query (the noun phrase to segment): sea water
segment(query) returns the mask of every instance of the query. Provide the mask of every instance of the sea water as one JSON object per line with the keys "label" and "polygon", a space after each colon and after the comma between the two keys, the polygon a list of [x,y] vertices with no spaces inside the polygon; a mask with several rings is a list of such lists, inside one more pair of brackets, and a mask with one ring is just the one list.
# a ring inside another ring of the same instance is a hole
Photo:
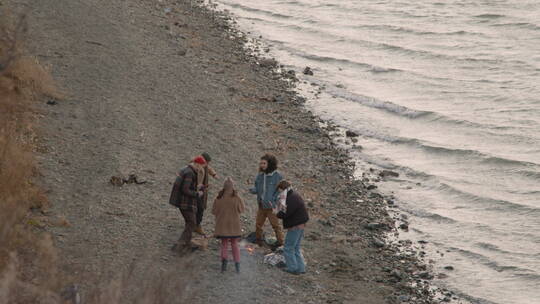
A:
{"label": "sea water", "polygon": [[[238,18],[241,28],[261,37],[271,48],[271,55],[300,72],[308,65],[316,74],[302,78],[321,89],[323,94],[309,100],[307,105],[317,114],[359,134],[359,143],[364,149],[353,154],[362,169],[373,167],[391,169],[400,173],[399,178],[381,185],[383,191],[395,193],[398,209],[409,216],[410,230],[401,237],[426,241],[435,262],[434,271],[446,273],[449,277],[436,282],[455,291],[472,302],[505,304],[540,303],[540,0],[431,0],[397,1],[307,0],[287,1],[219,0],[220,7],[229,10]],[[454,271],[444,271],[446,265],[454,266]]]}

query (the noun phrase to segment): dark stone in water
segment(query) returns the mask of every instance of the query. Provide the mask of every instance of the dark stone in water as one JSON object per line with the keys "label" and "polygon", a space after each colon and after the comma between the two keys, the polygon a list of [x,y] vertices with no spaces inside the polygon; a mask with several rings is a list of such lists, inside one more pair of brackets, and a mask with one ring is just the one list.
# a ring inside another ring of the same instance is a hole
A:
{"label": "dark stone in water", "polygon": [[384,178],[385,177],[399,177],[399,173],[389,170],[384,170],[380,172],[379,175],[380,176]]}
{"label": "dark stone in water", "polygon": [[348,130],[347,130],[345,134],[346,134],[347,137],[357,137],[359,136],[356,132]]}
{"label": "dark stone in water", "polygon": [[378,187],[375,185],[368,185],[367,189],[370,190],[376,189]]}
{"label": "dark stone in water", "polygon": [[449,270],[454,270],[454,267],[449,265],[450,266],[445,266],[444,269]]}
{"label": "dark stone in water", "polygon": [[313,76],[311,75],[315,75],[314,74],[310,67],[306,67],[303,71],[303,74]]}
{"label": "dark stone in water", "polygon": [[404,223],[401,223],[399,227],[404,230],[408,230],[409,227],[408,224]]}

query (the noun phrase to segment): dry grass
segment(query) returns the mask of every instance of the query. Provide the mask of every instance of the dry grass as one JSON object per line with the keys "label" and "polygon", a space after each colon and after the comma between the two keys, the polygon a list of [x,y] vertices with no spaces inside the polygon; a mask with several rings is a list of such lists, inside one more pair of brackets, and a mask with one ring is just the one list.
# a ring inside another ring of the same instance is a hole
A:
{"label": "dry grass", "polygon": [[30,210],[40,209],[47,205],[47,199],[43,192],[34,182],[37,172],[33,155],[36,142],[35,122],[37,118],[37,112],[33,106],[35,101],[45,96],[59,97],[49,73],[36,60],[21,53],[20,43],[26,31],[25,18],[20,16],[16,18],[5,12],[0,14],[0,303],[51,303],[57,300],[53,290],[57,289],[56,259],[50,237],[36,230]]}
{"label": "dry grass", "polygon": [[[23,53],[21,43],[26,32],[26,24],[24,16],[16,16],[0,10],[0,303],[80,303],[77,298],[80,294],[76,288],[65,288],[68,282],[78,278],[67,279],[58,272],[57,255],[50,235],[45,232],[43,228],[56,225],[70,226],[64,218],[52,219],[42,213],[48,205],[47,197],[41,188],[35,183],[38,173],[33,153],[37,150],[37,135],[36,122],[40,115],[35,106],[36,102],[46,99],[61,99],[48,70],[41,65],[36,59]],[[118,279],[104,278],[109,282],[99,289],[86,292],[86,299],[82,299],[82,303],[125,303],[126,295],[136,287],[138,299],[136,303],[144,304],[189,302],[186,279],[191,276],[179,278],[177,272],[172,271],[159,277],[150,279],[140,287],[140,282],[130,277],[129,273],[120,274]]]}

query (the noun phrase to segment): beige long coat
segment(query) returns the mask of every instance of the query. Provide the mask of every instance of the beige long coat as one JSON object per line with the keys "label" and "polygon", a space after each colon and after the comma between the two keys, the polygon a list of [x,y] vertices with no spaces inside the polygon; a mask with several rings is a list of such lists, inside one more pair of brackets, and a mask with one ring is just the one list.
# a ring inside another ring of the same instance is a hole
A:
{"label": "beige long coat", "polygon": [[244,212],[245,207],[242,199],[237,195],[233,196],[234,187],[229,179],[225,183],[222,198],[216,198],[213,205],[212,212],[215,216],[215,236],[219,238],[236,237],[240,237],[242,234],[240,216],[240,214]]}

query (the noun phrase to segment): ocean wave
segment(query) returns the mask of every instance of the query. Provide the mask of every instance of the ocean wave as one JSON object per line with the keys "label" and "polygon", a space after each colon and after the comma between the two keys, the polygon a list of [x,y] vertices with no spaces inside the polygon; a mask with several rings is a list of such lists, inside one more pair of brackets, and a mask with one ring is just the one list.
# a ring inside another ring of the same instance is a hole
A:
{"label": "ocean wave", "polygon": [[453,224],[457,223],[457,221],[451,218],[447,217],[434,213],[427,212],[425,211],[415,210],[411,210],[410,213],[417,217],[421,218],[428,219],[437,223],[442,223]]}
{"label": "ocean wave", "polygon": [[540,168],[540,164],[531,162],[517,160],[505,158],[489,156],[484,158],[482,162],[486,164],[504,165],[515,166],[522,166],[527,167]]}
{"label": "ocean wave", "polygon": [[488,13],[484,14],[476,15],[473,17],[477,18],[488,19],[496,19],[506,17],[505,15],[497,14],[491,14]]}
{"label": "ocean wave", "polygon": [[[319,82],[328,88],[326,92],[332,96],[338,98],[340,98],[364,105],[365,106],[382,110],[389,113],[411,119],[422,119],[427,120],[430,122],[438,122],[455,126],[464,126],[476,129],[483,129],[488,135],[490,130],[494,129],[501,130],[510,130],[514,129],[513,127],[482,123],[478,123],[463,119],[455,119],[436,112],[412,109],[407,107],[396,104],[390,101],[379,100],[373,97],[363,95],[354,93],[342,88],[332,87],[332,85],[323,82]],[[336,60],[332,58],[315,56],[322,60]],[[367,64],[362,65],[377,68],[368,64]],[[383,70],[387,68],[379,68]]]}
{"label": "ocean wave", "polygon": [[451,247],[450,249],[457,252],[462,255],[470,259],[480,263],[489,268],[495,271],[500,272],[504,272],[508,273],[512,276],[517,276],[531,280],[536,281],[540,280],[540,275],[529,269],[513,265],[504,265],[482,254],[468,250],[460,248]]}
{"label": "ocean wave", "polygon": [[[517,171],[523,176],[535,179],[539,177],[540,173],[530,170],[535,169],[540,170],[540,164],[521,160],[507,158],[491,155],[487,153],[471,149],[463,149],[440,146],[415,138],[396,136],[382,133],[375,130],[355,128],[354,130],[364,136],[395,144],[404,144],[416,147],[430,153],[460,156],[470,158],[474,158],[480,163],[499,166],[504,165],[514,168],[524,168]],[[432,120],[441,120],[440,114],[434,112],[413,110],[390,102],[383,102],[361,96],[352,97],[333,92],[330,88],[326,90],[333,96],[347,99],[352,101],[361,103],[363,105],[384,110],[388,112],[408,118],[415,119],[427,117]],[[456,121],[446,118],[446,122],[459,123],[462,121]]]}
{"label": "ocean wave", "polygon": [[396,72],[400,72],[403,70],[392,68],[386,68],[375,66],[371,66],[373,67],[369,70],[373,73],[385,73]]}
{"label": "ocean wave", "polygon": [[494,24],[491,26],[496,27],[516,27],[529,29],[537,31],[538,30],[540,30],[540,26],[539,26],[535,24],[524,22],[517,22],[513,23],[500,23]]}
{"label": "ocean wave", "polygon": [[439,190],[442,191],[453,194],[464,199],[469,202],[473,202],[479,204],[484,204],[486,210],[498,211],[504,214],[508,214],[508,212],[513,211],[517,212],[522,215],[527,214],[525,215],[537,218],[540,217],[540,208],[535,207],[521,204],[513,202],[506,200],[497,199],[479,195],[464,191],[456,188],[446,183],[442,182],[439,186]]}
{"label": "ocean wave", "polygon": [[234,8],[249,12],[261,14],[272,17],[283,19],[289,19],[293,18],[293,16],[285,15],[266,10],[254,8],[249,6],[247,6],[237,3],[227,3],[226,5],[232,8]]}
{"label": "ocean wave", "polygon": [[411,109],[388,101],[384,101],[371,97],[352,93],[347,91],[343,89],[337,88],[332,89],[328,88],[326,92],[334,96],[359,103],[366,106],[383,110],[387,112],[410,118],[417,118],[435,114],[430,111],[424,111]]}
{"label": "ocean wave", "polygon": [[487,35],[478,32],[474,32],[462,30],[442,32],[428,31],[414,29],[402,26],[393,25],[385,24],[362,24],[360,25],[352,26],[349,28],[356,29],[378,29],[400,33],[405,33],[422,36],[427,35],[456,36],[467,35],[482,36],[486,37]]}
{"label": "ocean wave", "polygon": [[540,257],[540,253],[532,254],[518,252],[514,252],[501,249],[497,246],[493,244],[489,243],[482,242],[478,242],[474,244],[481,248],[491,251],[507,255],[518,256],[526,258],[538,258]]}

